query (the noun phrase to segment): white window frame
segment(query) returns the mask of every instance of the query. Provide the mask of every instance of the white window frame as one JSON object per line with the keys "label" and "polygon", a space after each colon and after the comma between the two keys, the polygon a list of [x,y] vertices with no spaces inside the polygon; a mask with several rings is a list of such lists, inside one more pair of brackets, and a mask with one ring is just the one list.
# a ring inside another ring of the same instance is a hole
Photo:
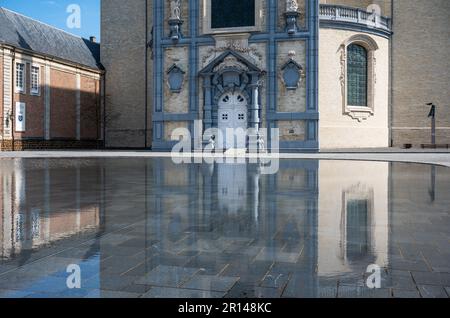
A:
{"label": "white window frame", "polygon": [[[21,61],[16,61],[15,64],[15,88],[15,92],[18,93],[25,93],[26,91],[26,68],[27,64],[25,62]],[[19,86],[18,83],[18,65],[23,65],[22,76],[22,86]]]}
{"label": "white window frame", "polygon": [[[41,69],[40,65],[36,64],[32,64],[30,68],[30,91],[31,95],[33,95],[40,96],[41,86]],[[37,69],[38,70],[37,77],[37,88],[34,88],[33,85],[33,69]]]}

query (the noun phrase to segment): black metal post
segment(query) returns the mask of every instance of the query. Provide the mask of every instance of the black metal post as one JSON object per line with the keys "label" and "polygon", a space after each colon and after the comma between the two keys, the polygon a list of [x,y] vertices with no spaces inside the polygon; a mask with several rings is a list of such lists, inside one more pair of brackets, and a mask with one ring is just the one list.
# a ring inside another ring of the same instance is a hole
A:
{"label": "black metal post", "polygon": [[428,116],[430,118],[431,116],[431,142],[433,146],[436,146],[436,106],[432,103],[427,103],[428,106],[431,106],[430,112]]}

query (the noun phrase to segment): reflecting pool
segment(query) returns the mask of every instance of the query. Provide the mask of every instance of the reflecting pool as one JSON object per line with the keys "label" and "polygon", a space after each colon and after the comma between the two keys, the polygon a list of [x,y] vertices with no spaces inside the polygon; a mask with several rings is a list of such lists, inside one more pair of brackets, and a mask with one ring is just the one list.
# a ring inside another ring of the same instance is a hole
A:
{"label": "reflecting pool", "polygon": [[178,297],[182,298],[229,297],[448,297],[450,293],[450,169],[437,166],[382,162],[297,160],[281,160],[278,174],[262,174],[259,164],[175,164],[169,159],[131,159],[30,159],[0,160],[0,297]]}

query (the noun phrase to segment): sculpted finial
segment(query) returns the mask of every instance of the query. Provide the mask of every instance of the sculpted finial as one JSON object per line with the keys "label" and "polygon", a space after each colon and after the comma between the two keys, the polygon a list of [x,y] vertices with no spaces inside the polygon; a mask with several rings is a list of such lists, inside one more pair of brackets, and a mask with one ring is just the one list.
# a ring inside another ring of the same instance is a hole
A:
{"label": "sculpted finial", "polygon": [[181,0],[170,0],[170,10],[171,14],[170,19],[181,19]]}
{"label": "sculpted finial", "polygon": [[298,12],[299,5],[298,4],[297,0],[287,0],[286,5],[286,11],[289,12]]}

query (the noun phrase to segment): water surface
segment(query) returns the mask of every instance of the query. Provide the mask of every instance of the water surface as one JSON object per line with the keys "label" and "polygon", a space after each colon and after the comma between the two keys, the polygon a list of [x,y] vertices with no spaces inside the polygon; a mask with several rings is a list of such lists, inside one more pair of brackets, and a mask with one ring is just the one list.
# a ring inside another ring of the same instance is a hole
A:
{"label": "water surface", "polygon": [[[30,159],[0,160],[0,297],[325,297],[447,297],[450,290],[450,172],[449,168],[425,165],[379,162],[295,160],[281,160],[278,174],[264,175],[257,164],[175,164],[169,159],[149,159]],[[367,267],[376,264],[381,270],[381,288],[371,289],[367,287]],[[67,283],[67,266],[78,265],[81,271],[81,288],[69,289]]]}

